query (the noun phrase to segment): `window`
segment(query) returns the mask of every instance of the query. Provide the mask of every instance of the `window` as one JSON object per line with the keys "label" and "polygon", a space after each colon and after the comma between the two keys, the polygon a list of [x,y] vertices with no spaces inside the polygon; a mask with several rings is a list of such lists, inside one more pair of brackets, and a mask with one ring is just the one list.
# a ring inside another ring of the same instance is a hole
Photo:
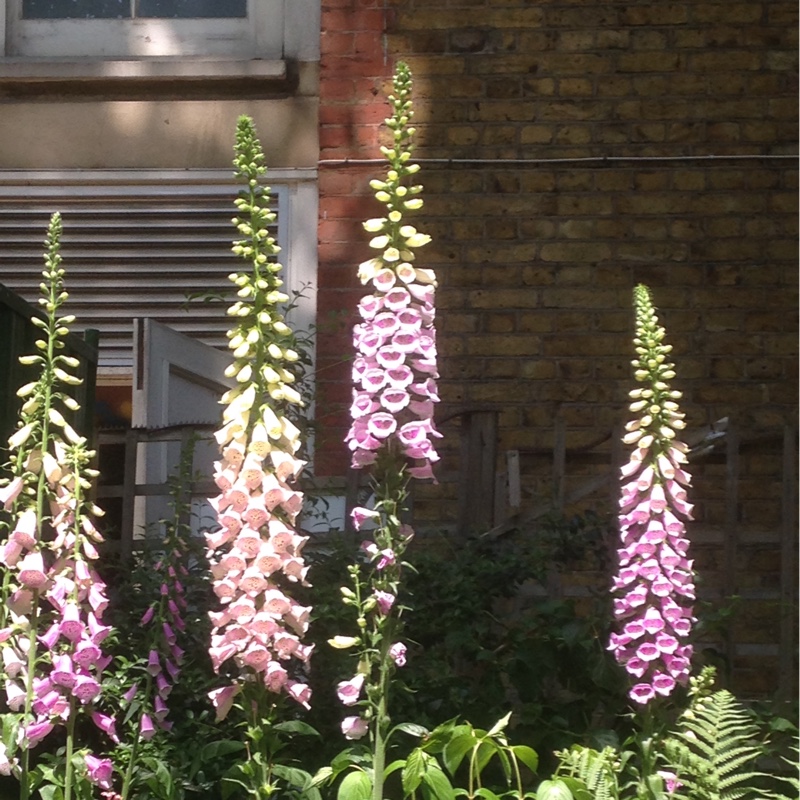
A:
{"label": "window", "polygon": [[135,59],[174,57],[210,57],[244,59],[277,59],[293,57],[303,60],[314,60],[318,51],[319,21],[319,0],[7,0],[0,7],[0,54],[9,57]]}
{"label": "window", "polygon": [[[100,331],[99,379],[120,375],[129,382],[133,363],[133,318],[151,317],[205,344],[226,349],[228,322],[225,312],[230,300],[186,302],[189,295],[232,297],[228,275],[244,264],[230,252],[231,242],[237,235],[230,221],[237,189],[228,170],[84,170],[53,172],[0,172],[0,283],[36,304],[42,261],[42,243],[50,213],[60,211],[64,228],[62,252],[70,301],[69,311],[77,316],[76,329],[95,328]],[[316,272],[316,179],[315,170],[271,170],[267,177],[273,193],[272,209],[277,213],[276,234],[288,289],[305,291],[291,320],[297,328],[308,329],[314,319]]]}
{"label": "window", "polygon": [[22,19],[67,18],[87,19],[100,18],[144,18],[148,17],[165,18],[227,18],[247,16],[246,0],[23,0],[22,9]]}

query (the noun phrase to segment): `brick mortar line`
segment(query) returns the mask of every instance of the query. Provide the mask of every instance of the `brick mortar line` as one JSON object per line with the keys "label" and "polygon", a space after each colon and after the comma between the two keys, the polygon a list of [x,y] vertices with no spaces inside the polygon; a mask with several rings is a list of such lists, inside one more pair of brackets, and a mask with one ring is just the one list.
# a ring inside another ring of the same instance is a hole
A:
{"label": "brick mortar line", "polygon": [[[456,158],[423,158],[413,159],[416,163],[434,165],[475,164],[480,165],[506,164],[511,165],[540,164],[575,164],[633,162],[697,162],[723,160],[733,160],[737,161],[748,160],[798,160],[799,156],[788,154],[711,154],[713,155],[653,156],[597,156],[562,158],[514,158],[510,159]],[[386,158],[353,158],[346,157],[337,159],[322,159],[317,162],[319,166],[377,165],[386,163]]]}

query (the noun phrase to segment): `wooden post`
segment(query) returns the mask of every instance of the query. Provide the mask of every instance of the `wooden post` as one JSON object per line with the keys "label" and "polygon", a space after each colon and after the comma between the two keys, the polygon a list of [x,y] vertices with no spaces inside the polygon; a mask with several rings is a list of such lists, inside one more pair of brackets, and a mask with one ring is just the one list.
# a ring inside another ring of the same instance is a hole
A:
{"label": "wooden post", "polygon": [[123,565],[127,564],[130,560],[132,553],[136,490],[136,476],[137,454],[139,437],[137,429],[129,429],[126,433],[125,439],[123,492],[122,501],[122,518],[120,534],[120,560]]}
{"label": "wooden post", "polygon": [[497,439],[497,413],[493,410],[464,411],[461,424],[459,505],[458,530],[462,536],[476,532],[482,533],[492,527],[495,504],[495,486]]}

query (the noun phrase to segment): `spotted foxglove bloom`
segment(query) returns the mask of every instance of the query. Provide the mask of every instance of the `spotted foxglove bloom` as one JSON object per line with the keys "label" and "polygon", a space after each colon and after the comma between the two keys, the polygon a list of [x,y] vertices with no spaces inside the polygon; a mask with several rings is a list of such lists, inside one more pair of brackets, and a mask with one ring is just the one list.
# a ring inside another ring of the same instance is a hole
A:
{"label": "spotted foxglove bloom", "polygon": [[692,646],[687,642],[692,627],[695,590],[684,521],[691,520],[692,506],[686,501],[690,477],[685,469],[688,448],[677,436],[686,427],[677,403],[682,393],[671,389],[668,382],[675,377],[674,365],[667,360],[672,346],[664,344],[665,329],[659,325],[647,287],[639,285],[634,292],[637,334],[634,342],[636,350],[635,377],[642,386],[632,391],[630,409],[638,416],[626,425],[625,443],[635,448],[622,471],[623,483],[620,504],[620,527],[619,570],[613,584],[614,604],[618,630],[612,633],[609,648],[634,680],[629,697],[643,706],[659,696],[668,696],[677,684],[688,681]]}
{"label": "spotted foxglove bloom", "polygon": [[389,163],[386,179],[371,181],[376,198],[387,207],[387,216],[368,220],[363,227],[374,235],[369,244],[378,253],[359,267],[359,279],[371,288],[357,308],[362,321],[354,327],[353,338],[356,355],[352,368],[354,387],[351,415],[352,421],[346,440],[352,455],[352,467],[359,468],[374,464],[381,449],[387,446],[403,454],[409,462],[409,472],[413,477],[434,479],[432,466],[439,458],[432,440],[440,436],[433,422],[434,407],[439,400],[436,384],[438,378],[434,302],[436,278],[432,270],[415,266],[415,250],[430,242],[430,236],[420,232],[406,220],[408,213],[422,208],[421,185],[407,185],[406,179],[418,172],[420,165],[409,163],[412,147],[409,141],[415,130],[407,125],[413,114],[410,97],[411,77],[406,65],[399,65],[394,79],[393,116],[385,122],[393,132],[393,146],[381,148]]}
{"label": "spotted foxglove bloom", "polygon": [[[293,368],[299,357],[279,306],[289,300],[282,290],[281,267],[273,258],[279,250],[268,229],[276,217],[266,205],[269,190],[260,186],[264,157],[251,120],[243,116],[238,123],[235,164],[237,175],[246,185],[235,204],[241,216],[233,220],[243,238],[234,244],[233,251],[249,263],[252,270],[231,275],[239,300],[227,311],[235,324],[228,333],[233,362],[226,373],[237,385],[223,396],[223,426],[215,434],[221,453],[214,476],[221,494],[212,500],[220,528],[206,534],[207,552],[220,609],[212,612],[211,660],[215,671],[231,660],[245,679],[260,681],[270,692],[285,693],[307,708],[310,692],[307,686],[293,678],[307,664],[312,648],[301,643],[308,626],[309,609],[299,605],[287,591],[293,583],[308,585],[302,551],[307,538],[299,533],[295,523],[304,498],[293,484],[305,462],[299,460],[300,432],[291,419],[292,409],[302,405]],[[233,685],[209,693],[220,720],[248,680],[238,680]]]}

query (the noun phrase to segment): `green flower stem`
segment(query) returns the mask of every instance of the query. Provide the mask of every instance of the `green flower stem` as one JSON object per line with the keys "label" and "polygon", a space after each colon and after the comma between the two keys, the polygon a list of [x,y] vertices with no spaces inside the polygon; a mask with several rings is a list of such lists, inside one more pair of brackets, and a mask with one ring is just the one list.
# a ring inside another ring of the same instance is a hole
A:
{"label": "green flower stem", "polygon": [[373,800],[383,800],[383,791],[385,778],[386,750],[390,719],[388,712],[388,705],[392,662],[389,653],[390,642],[386,639],[382,642],[380,670],[378,687],[379,691],[375,723],[373,730],[373,789],[372,796]]}
{"label": "green flower stem", "polygon": [[[135,728],[135,733],[131,747],[130,756],[123,780],[121,795],[121,800],[128,800],[133,782],[133,770],[138,754],[140,739],[141,720],[146,708],[145,703],[142,703],[140,707]],[[152,690],[153,678],[148,672],[143,693],[145,698],[149,698]]]}
{"label": "green flower stem", "polygon": [[274,705],[271,705],[266,716],[261,712],[263,704],[263,689],[254,686],[255,691],[258,695],[251,698],[245,697],[244,704],[249,710],[247,714],[250,725],[249,737],[261,757],[258,761],[258,776],[254,778],[255,787],[252,792],[256,798],[268,798],[274,793],[275,788],[272,784],[272,756],[269,746],[269,735],[273,719]]}
{"label": "green flower stem", "polygon": [[[25,709],[23,719],[25,725],[30,720],[33,700],[33,680],[36,663],[36,653],[39,594],[38,590],[33,591],[33,606],[30,618],[30,625],[28,655],[26,683],[26,690]],[[30,794],[29,776],[30,764],[30,747],[26,744],[22,756],[20,783],[20,800],[29,800]]]}
{"label": "green flower stem", "polygon": [[71,800],[74,769],[73,764],[73,755],[75,732],[75,717],[76,713],[75,698],[71,696],[69,708],[69,716],[67,722],[67,733],[65,759],[66,757],[65,773],[64,800]]}
{"label": "green flower stem", "polygon": [[643,734],[641,741],[642,760],[637,793],[638,800],[648,800],[652,797],[649,787],[649,777],[655,773],[655,736],[654,732],[655,724],[652,708],[648,704],[640,713],[640,717]]}
{"label": "green flower stem", "polygon": [[517,758],[512,750],[509,754],[513,766],[517,787],[518,796],[519,800],[523,800],[524,795],[519,764]]}
{"label": "green flower stem", "polygon": [[[73,516],[73,532],[75,540],[73,548],[73,559],[77,562],[81,557],[80,539],[81,535],[80,525],[82,501],[81,469],[82,465],[80,449],[76,446],[71,452],[74,487],[74,496],[75,504]],[[76,705],[74,696],[71,696],[67,724],[66,754],[64,800],[70,800],[71,796],[74,770],[72,760],[74,746]],[[77,605],[79,594],[78,586],[76,582],[72,592],[72,599]]]}
{"label": "green flower stem", "polygon": [[[407,488],[408,477],[405,472],[404,461],[398,454],[387,453],[376,467],[373,485],[376,503],[382,514],[382,524],[375,532],[375,543],[382,549],[390,548],[395,554],[396,563],[386,568],[383,573],[374,572],[372,578],[373,587],[377,589],[390,589],[397,594],[401,568],[399,560],[406,547],[406,542],[399,534],[401,514],[408,495]],[[391,646],[400,629],[400,610],[398,604],[384,617],[376,612],[371,614],[373,643],[378,645],[376,657],[378,672],[372,704],[374,716],[371,734],[373,753],[373,800],[383,800],[387,745],[391,721],[389,710],[391,680],[395,667],[390,651]],[[358,608],[362,607],[360,591],[358,597]]]}

